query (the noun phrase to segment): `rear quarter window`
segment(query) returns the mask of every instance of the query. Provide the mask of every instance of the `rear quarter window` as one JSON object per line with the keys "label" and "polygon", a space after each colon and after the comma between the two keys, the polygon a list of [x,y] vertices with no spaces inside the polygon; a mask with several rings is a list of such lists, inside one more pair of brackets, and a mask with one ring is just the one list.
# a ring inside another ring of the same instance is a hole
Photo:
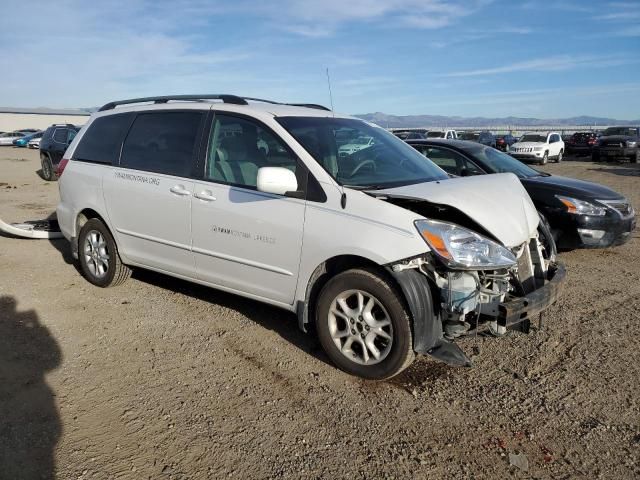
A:
{"label": "rear quarter window", "polygon": [[111,115],[98,118],[91,123],[74,152],[72,159],[87,162],[107,164],[117,164],[121,147],[133,117],[133,113],[122,113],[124,114]]}

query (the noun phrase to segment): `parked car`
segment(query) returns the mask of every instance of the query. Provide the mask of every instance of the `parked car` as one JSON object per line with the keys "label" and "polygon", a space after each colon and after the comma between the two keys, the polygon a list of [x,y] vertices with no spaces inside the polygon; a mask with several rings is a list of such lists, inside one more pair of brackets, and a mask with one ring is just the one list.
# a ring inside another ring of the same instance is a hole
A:
{"label": "parked car", "polygon": [[417,139],[421,139],[426,138],[425,134],[426,132],[419,131],[413,130],[395,130],[391,132],[394,134],[394,135],[402,140]]}
{"label": "parked car", "polygon": [[457,132],[457,139],[476,142],[482,144],[496,148],[496,138],[491,132],[487,131],[482,131],[480,132]]}
{"label": "parked car", "polygon": [[597,142],[597,134],[594,132],[576,132],[570,136],[570,138],[565,143],[565,150],[567,154],[573,154],[577,155],[582,154],[591,154],[593,147]]}
{"label": "parked car", "polygon": [[609,161],[612,159],[627,159],[633,163],[637,163],[640,159],[640,127],[611,127],[604,130],[598,140],[592,151],[592,161],[598,161],[602,160]]}
{"label": "parked car", "polygon": [[517,138],[510,134],[503,134],[505,135],[499,134],[501,135],[496,135],[496,148],[504,152],[509,151],[512,145],[517,142]]}
{"label": "parked car", "polygon": [[0,146],[11,146],[13,145],[13,141],[18,139],[21,138],[26,135],[25,133],[21,132],[13,131],[15,132],[8,132],[1,134],[0,135]]}
{"label": "parked car", "polygon": [[453,141],[410,141],[411,145],[450,174],[460,176],[468,176],[510,172],[518,176],[537,208],[548,220],[558,248],[578,248],[608,247],[621,244],[629,240],[636,225],[634,209],[625,197],[607,187],[595,183],[543,173],[523,164],[504,153],[469,142]]}
{"label": "parked car", "polygon": [[350,143],[339,146],[338,151],[339,156],[348,156],[358,151],[369,147],[374,144],[374,139],[371,137],[363,136],[359,136],[351,141]]}
{"label": "parked car", "polygon": [[13,141],[13,145],[17,147],[26,147],[31,140],[41,138],[43,133],[42,131],[39,131],[34,133],[30,133],[20,138],[18,138]]}
{"label": "parked car", "polygon": [[49,181],[53,181],[57,179],[56,172],[57,167],[63,157],[64,153],[81,127],[70,124],[54,124],[45,130],[40,142],[40,155],[43,178]]}
{"label": "parked car", "polygon": [[39,129],[28,128],[26,129],[22,129],[18,130],[18,131],[26,133],[34,133],[40,131]]}
{"label": "parked car", "polygon": [[42,136],[31,139],[26,146],[30,149],[39,149]]}
{"label": "parked car", "polygon": [[558,133],[552,132],[547,133],[528,133],[523,135],[517,142],[513,144],[509,151],[510,155],[519,160],[537,163],[543,165],[547,163],[549,159],[554,159],[558,163],[562,161],[564,150],[564,143]]}
{"label": "parked car", "polygon": [[[452,339],[486,327],[500,335],[507,326],[525,323],[557,299],[565,269],[546,255],[538,237],[538,213],[523,187],[513,174],[454,179],[386,130],[355,118],[337,115],[323,107],[301,107],[224,95],[138,98],[106,104],[93,114],[67,150],[58,167],[60,198],[56,218],[87,281],[102,288],[121,284],[129,277],[132,266],[146,268],[252,298],[296,313],[304,331],[312,322],[329,359],[347,372],[367,378],[389,378],[407,367],[417,351],[452,364],[469,365],[469,359]],[[374,141],[372,146],[338,157],[336,138],[344,128]],[[271,146],[266,154],[257,147],[261,141]]]}
{"label": "parked car", "polygon": [[439,138],[452,139],[456,139],[458,138],[457,133],[455,130],[448,129],[446,130],[432,130],[427,132],[426,135],[427,138]]}

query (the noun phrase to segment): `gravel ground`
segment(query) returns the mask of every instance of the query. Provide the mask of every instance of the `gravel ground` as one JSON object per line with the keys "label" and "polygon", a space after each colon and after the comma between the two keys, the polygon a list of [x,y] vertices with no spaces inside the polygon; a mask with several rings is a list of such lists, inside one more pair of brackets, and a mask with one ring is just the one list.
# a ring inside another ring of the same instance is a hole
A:
{"label": "gravel ground", "polygon": [[[299,332],[294,315],[241,298],[152,273],[137,271],[126,285],[113,289],[94,288],[80,276],[70,259],[65,241],[33,241],[0,237],[0,478],[164,479],[219,478],[640,478],[639,350],[636,329],[640,323],[640,232],[628,244],[614,249],[562,252],[569,274],[563,298],[544,315],[545,329],[525,335],[511,331],[505,338],[468,338],[460,343],[476,363],[473,368],[451,368],[422,357],[393,381],[374,383],[350,377],[330,365],[315,340]],[[0,150],[0,218],[8,222],[45,218],[53,212],[58,198],[57,185],[38,178],[38,152],[7,147]],[[569,161],[544,167],[546,171],[600,182],[622,192],[640,207],[640,166]]]}

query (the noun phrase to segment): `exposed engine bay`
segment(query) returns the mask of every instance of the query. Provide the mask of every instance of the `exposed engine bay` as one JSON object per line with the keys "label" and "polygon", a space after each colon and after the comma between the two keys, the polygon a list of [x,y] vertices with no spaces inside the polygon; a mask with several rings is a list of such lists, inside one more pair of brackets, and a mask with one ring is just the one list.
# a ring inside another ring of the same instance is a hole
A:
{"label": "exposed engine bay", "polygon": [[[446,266],[432,253],[396,264],[391,267],[395,273],[408,269],[416,269],[428,279],[432,292],[434,307],[439,314],[444,338],[448,340],[485,330],[496,336],[505,335],[508,326],[519,324],[521,330],[528,331],[529,323],[534,312],[528,313],[526,296],[545,286],[556,273],[555,250],[545,238],[543,224],[529,240],[510,250],[517,259],[517,263],[511,267],[497,270],[463,269],[452,269]],[[382,198],[426,217],[454,222],[491,238],[489,233],[462,212],[450,206],[433,204],[424,201],[393,198]],[[515,299],[525,299],[523,303],[525,311],[513,312],[504,307]]]}

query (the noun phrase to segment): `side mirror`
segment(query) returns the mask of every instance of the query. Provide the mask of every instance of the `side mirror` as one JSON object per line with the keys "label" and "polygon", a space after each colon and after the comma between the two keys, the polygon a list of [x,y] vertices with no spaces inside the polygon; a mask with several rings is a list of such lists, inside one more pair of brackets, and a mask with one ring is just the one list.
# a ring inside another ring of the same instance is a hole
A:
{"label": "side mirror", "polygon": [[298,188],[297,180],[295,175],[290,169],[279,167],[263,167],[258,169],[257,180],[257,187],[258,191],[280,195],[284,195],[288,192],[295,192]]}

